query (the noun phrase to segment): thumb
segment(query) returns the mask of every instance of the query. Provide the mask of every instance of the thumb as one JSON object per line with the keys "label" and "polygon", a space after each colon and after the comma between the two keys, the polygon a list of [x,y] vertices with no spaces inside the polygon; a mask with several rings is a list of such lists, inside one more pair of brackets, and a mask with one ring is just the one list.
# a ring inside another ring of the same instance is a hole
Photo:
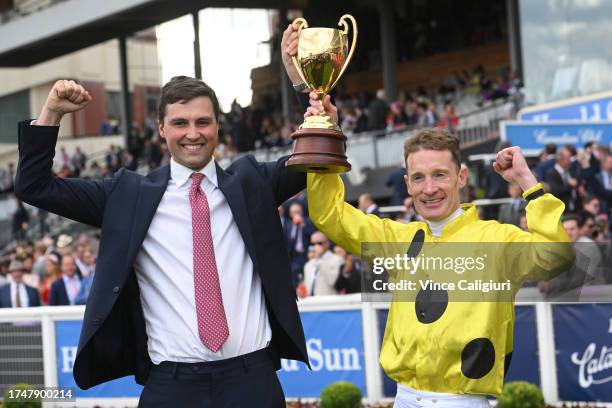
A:
{"label": "thumb", "polygon": [[323,104],[324,108],[328,111],[331,109],[333,109],[333,105],[331,103],[331,99],[330,95],[325,95],[323,100]]}
{"label": "thumb", "polygon": [[330,95],[325,95],[325,96],[323,100],[323,107],[324,107],[326,112],[327,112],[333,116],[337,116],[337,110],[336,106],[331,103],[331,99]]}

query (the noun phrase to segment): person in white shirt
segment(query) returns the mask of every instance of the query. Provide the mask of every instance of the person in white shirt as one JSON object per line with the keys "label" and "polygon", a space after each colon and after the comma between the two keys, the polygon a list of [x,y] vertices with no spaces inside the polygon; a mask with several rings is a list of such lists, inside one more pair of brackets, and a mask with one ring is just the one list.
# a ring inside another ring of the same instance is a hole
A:
{"label": "person in white shirt", "polygon": [[322,232],[318,231],[311,235],[310,245],[314,247],[314,257],[307,262],[304,267],[304,280],[303,282],[308,296],[333,295],[339,294],[335,286],[344,262],[342,258],[330,251],[330,242]]}
{"label": "person in white shirt", "polygon": [[238,159],[224,170],[212,157],[219,138],[220,107],[214,91],[201,80],[182,76],[171,79],[162,89],[158,111],[159,131],[172,157],[169,163],[145,176],[125,169],[102,181],[54,177],[49,166],[57,141],[60,120],[65,114],[81,110],[91,102],[91,96],[81,85],[62,79],[55,84],[37,120],[20,122],[19,131],[20,160],[15,194],[30,204],[101,229],[100,245],[73,371],[77,385],[85,389],[116,378],[132,375],[144,388],[139,401],[140,407],[223,408],[248,406],[254,408],[286,407],[284,395],[275,371],[279,369],[281,357],[309,363],[292,281],[287,247],[276,208],[306,186],[305,174],[292,172],[285,167],[286,157],[272,163],[258,163],[251,155]]}

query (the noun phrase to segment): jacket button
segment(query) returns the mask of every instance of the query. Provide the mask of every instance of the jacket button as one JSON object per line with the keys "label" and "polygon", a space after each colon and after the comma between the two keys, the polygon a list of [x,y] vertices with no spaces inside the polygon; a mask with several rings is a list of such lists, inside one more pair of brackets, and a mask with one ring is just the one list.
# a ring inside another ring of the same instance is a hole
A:
{"label": "jacket button", "polygon": [[120,290],[119,286],[115,286],[113,289],[113,293],[117,294],[117,292],[118,294]]}
{"label": "jacket button", "polygon": [[99,318],[95,318],[94,320],[93,318],[93,323],[97,325],[99,325],[101,321],[101,319]]}

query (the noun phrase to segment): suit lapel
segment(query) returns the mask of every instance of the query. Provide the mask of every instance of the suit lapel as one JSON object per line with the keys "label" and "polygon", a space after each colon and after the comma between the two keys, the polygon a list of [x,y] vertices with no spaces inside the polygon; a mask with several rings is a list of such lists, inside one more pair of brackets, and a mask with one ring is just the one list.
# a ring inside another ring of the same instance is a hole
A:
{"label": "suit lapel", "polygon": [[127,254],[128,265],[132,265],[136,255],[141,246],[153,217],[156,211],[166,189],[170,174],[170,166],[166,165],[154,171],[147,176],[141,179],[137,196],[137,201],[134,212],[134,215],[129,242],[129,248]]}
{"label": "suit lapel", "polygon": [[220,189],[224,195],[230,207],[232,214],[254,265],[257,265],[256,254],[253,236],[247,210],[243,189],[237,176],[226,172],[215,162],[217,172],[218,184]]}

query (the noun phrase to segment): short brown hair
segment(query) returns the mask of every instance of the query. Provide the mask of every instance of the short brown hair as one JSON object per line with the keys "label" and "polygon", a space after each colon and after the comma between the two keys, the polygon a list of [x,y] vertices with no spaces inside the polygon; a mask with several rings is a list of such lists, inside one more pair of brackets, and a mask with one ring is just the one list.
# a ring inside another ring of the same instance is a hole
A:
{"label": "short brown hair", "polygon": [[161,124],[164,121],[167,105],[179,102],[186,103],[197,97],[208,97],[212,103],[216,122],[219,120],[220,112],[219,102],[213,89],[201,80],[185,76],[175,76],[163,86],[158,108],[158,119]]}
{"label": "short brown hair", "polygon": [[427,128],[421,130],[414,136],[407,139],[404,145],[404,161],[407,166],[407,158],[409,154],[422,150],[449,151],[451,154],[452,159],[460,170],[461,164],[459,149],[459,142],[457,138],[444,129],[436,128]]}

